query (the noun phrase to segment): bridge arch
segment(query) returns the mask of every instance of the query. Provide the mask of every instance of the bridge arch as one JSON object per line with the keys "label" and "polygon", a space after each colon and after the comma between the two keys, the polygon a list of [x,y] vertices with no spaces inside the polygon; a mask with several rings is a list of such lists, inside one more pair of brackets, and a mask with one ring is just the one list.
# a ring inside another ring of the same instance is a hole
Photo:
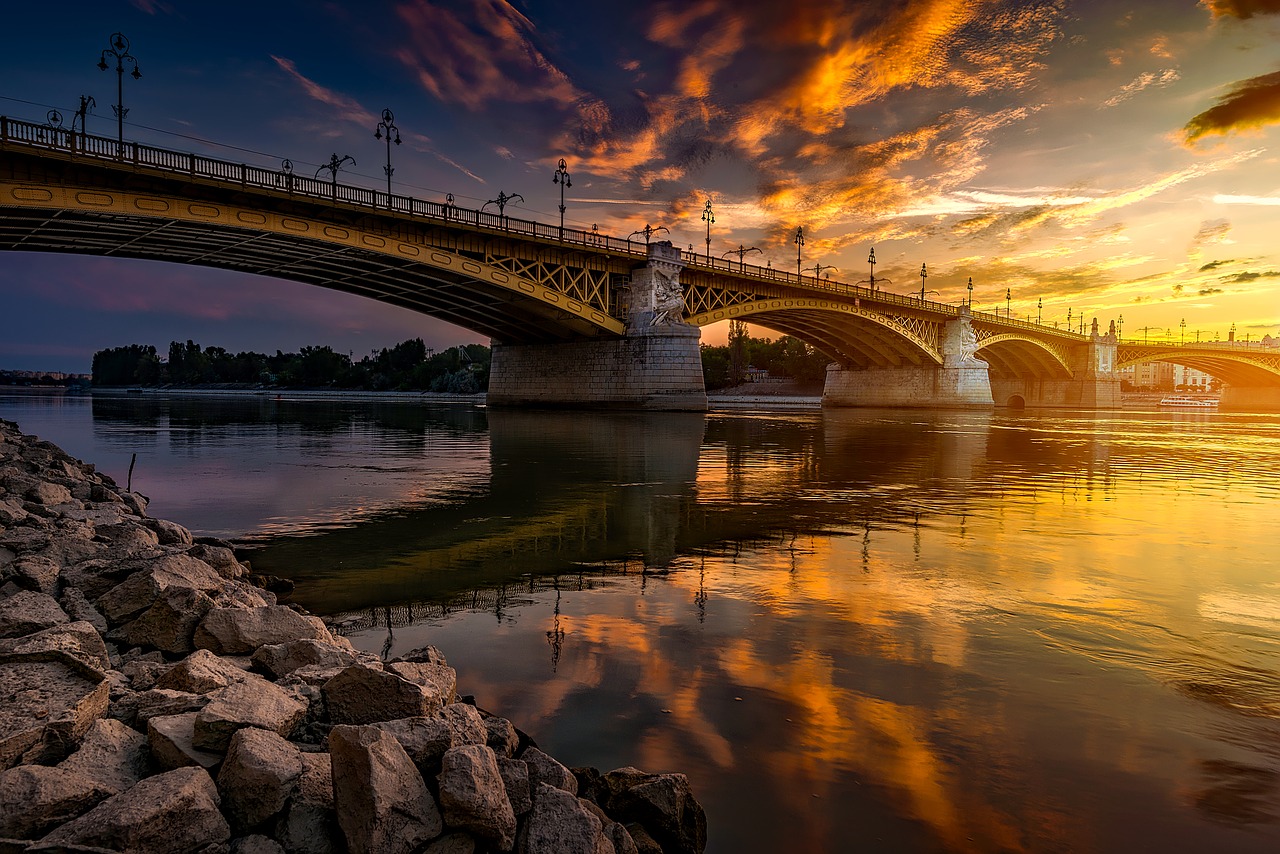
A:
{"label": "bridge arch", "polygon": [[1074,375],[1065,350],[1054,346],[1048,341],[1017,332],[1006,332],[980,336],[977,355],[989,364],[991,375],[998,377],[1031,377],[1039,379],[1068,379]]}
{"label": "bridge arch", "polygon": [[1204,372],[1230,386],[1253,388],[1280,388],[1280,353],[1263,353],[1251,348],[1232,349],[1228,347],[1207,351],[1203,348],[1192,353],[1175,346],[1165,348],[1143,345],[1118,348],[1116,369],[1149,362],[1168,362]]}
{"label": "bridge arch", "polygon": [[743,320],[801,339],[818,349],[845,368],[940,365],[944,362],[938,346],[939,323],[922,319],[911,327],[900,319],[847,300],[832,300],[819,297],[786,296],[761,298],[708,310],[685,318],[686,322],[701,327],[725,320]]}

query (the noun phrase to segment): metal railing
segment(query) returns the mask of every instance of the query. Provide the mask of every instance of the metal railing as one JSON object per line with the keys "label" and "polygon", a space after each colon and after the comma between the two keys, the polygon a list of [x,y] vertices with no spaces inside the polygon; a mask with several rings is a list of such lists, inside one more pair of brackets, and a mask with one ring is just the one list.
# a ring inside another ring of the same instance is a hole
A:
{"label": "metal railing", "polygon": [[[342,183],[294,174],[290,171],[270,169],[94,135],[0,116],[0,147],[22,147],[63,152],[73,157],[154,170],[167,174],[185,176],[369,209],[557,242],[596,251],[647,258],[649,246],[633,240],[462,207],[454,204],[430,201]],[[682,253],[686,266],[715,273],[723,273],[825,293],[958,317],[963,311],[963,305],[941,303],[827,279],[693,253]],[[1005,326],[1083,338],[1075,333],[985,312],[971,312],[974,319]]]}

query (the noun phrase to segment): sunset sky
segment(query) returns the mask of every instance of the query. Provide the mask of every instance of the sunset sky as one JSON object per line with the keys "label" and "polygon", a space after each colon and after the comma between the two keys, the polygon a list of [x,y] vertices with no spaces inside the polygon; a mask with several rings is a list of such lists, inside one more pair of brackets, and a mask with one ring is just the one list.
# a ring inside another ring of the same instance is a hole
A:
{"label": "sunset sky", "polygon": [[[1280,333],[1280,0],[898,0],[599,2],[468,0],[351,3],[102,1],[10,4],[0,113],[40,122],[56,106],[68,124],[81,94],[95,97],[89,132],[114,136],[115,74],[95,67],[113,31],[128,35],[143,77],[125,80],[126,136],[152,144],[273,167],[286,157],[308,175],[333,153],[357,159],[342,180],[380,187],[385,150],[373,134],[381,109],[392,108],[404,143],[393,151],[397,191],[477,207],[501,192],[525,197],[507,213],[555,222],[559,197],[551,175],[560,156],[570,165],[567,223],[623,236],[648,224],[666,226],[677,245],[704,248],[703,204],[713,203],[712,253],[754,245],[777,267],[795,265],[794,230],[804,227],[806,264],[836,265],[835,279],[866,279],[871,246],[890,290],[919,293],[922,262],[940,302],[959,302],[972,275],[976,307],[1003,305],[1008,287],[1014,314],[1063,321],[1068,313],[1124,320],[1125,337],[1199,331],[1204,338]],[[419,335],[433,348],[483,339],[467,331],[380,304],[303,285],[213,270],[115,259],[8,253],[0,256],[0,368],[87,370],[93,350],[132,342],[166,346],[173,339],[265,351],[326,343],[356,356]]]}

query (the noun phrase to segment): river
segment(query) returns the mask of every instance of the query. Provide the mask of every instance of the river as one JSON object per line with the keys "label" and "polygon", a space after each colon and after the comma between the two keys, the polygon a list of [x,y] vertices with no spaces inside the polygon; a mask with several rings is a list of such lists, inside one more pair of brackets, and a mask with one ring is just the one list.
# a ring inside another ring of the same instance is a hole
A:
{"label": "river", "polygon": [[681,414],[523,412],[399,403],[0,393],[0,414],[125,482],[134,453],[133,488],[151,497],[150,513],[247,546],[254,570],[294,578],[298,603],[341,621],[357,646],[391,655],[431,642],[459,669],[460,690],[527,730],[549,752],[570,764],[684,771],[708,814],[711,852],[935,851],[1276,852],[1280,837],[1280,416],[1149,411],[980,413],[872,410]]}

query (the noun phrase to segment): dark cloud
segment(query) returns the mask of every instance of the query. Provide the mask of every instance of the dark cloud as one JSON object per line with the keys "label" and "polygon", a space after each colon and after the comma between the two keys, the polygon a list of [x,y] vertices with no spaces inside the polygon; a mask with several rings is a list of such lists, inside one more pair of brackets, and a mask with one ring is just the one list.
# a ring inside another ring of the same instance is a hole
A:
{"label": "dark cloud", "polygon": [[1190,146],[1203,137],[1212,134],[1227,134],[1233,131],[1253,129],[1280,122],[1280,71],[1239,82],[1232,91],[1219,99],[1216,105],[1192,118],[1184,128],[1184,142]]}
{"label": "dark cloud", "polygon": [[1208,288],[1199,289],[1198,294],[1200,296],[1207,296],[1224,292],[1219,288],[1210,287]]}
{"label": "dark cloud", "polygon": [[1204,264],[1199,268],[1199,272],[1207,272],[1229,264],[1234,263],[1234,259],[1229,259],[1227,260],[1217,260]]}
{"label": "dark cloud", "polygon": [[1253,18],[1255,15],[1280,14],[1280,0],[1201,0],[1201,4],[1210,10],[1214,18],[1225,17],[1233,17],[1241,19]]}
{"label": "dark cloud", "polygon": [[1280,271],[1265,271],[1259,272],[1251,271],[1247,271],[1226,276],[1220,278],[1221,281],[1229,283],[1243,283],[1253,281],[1262,278],[1269,278],[1280,277]]}

